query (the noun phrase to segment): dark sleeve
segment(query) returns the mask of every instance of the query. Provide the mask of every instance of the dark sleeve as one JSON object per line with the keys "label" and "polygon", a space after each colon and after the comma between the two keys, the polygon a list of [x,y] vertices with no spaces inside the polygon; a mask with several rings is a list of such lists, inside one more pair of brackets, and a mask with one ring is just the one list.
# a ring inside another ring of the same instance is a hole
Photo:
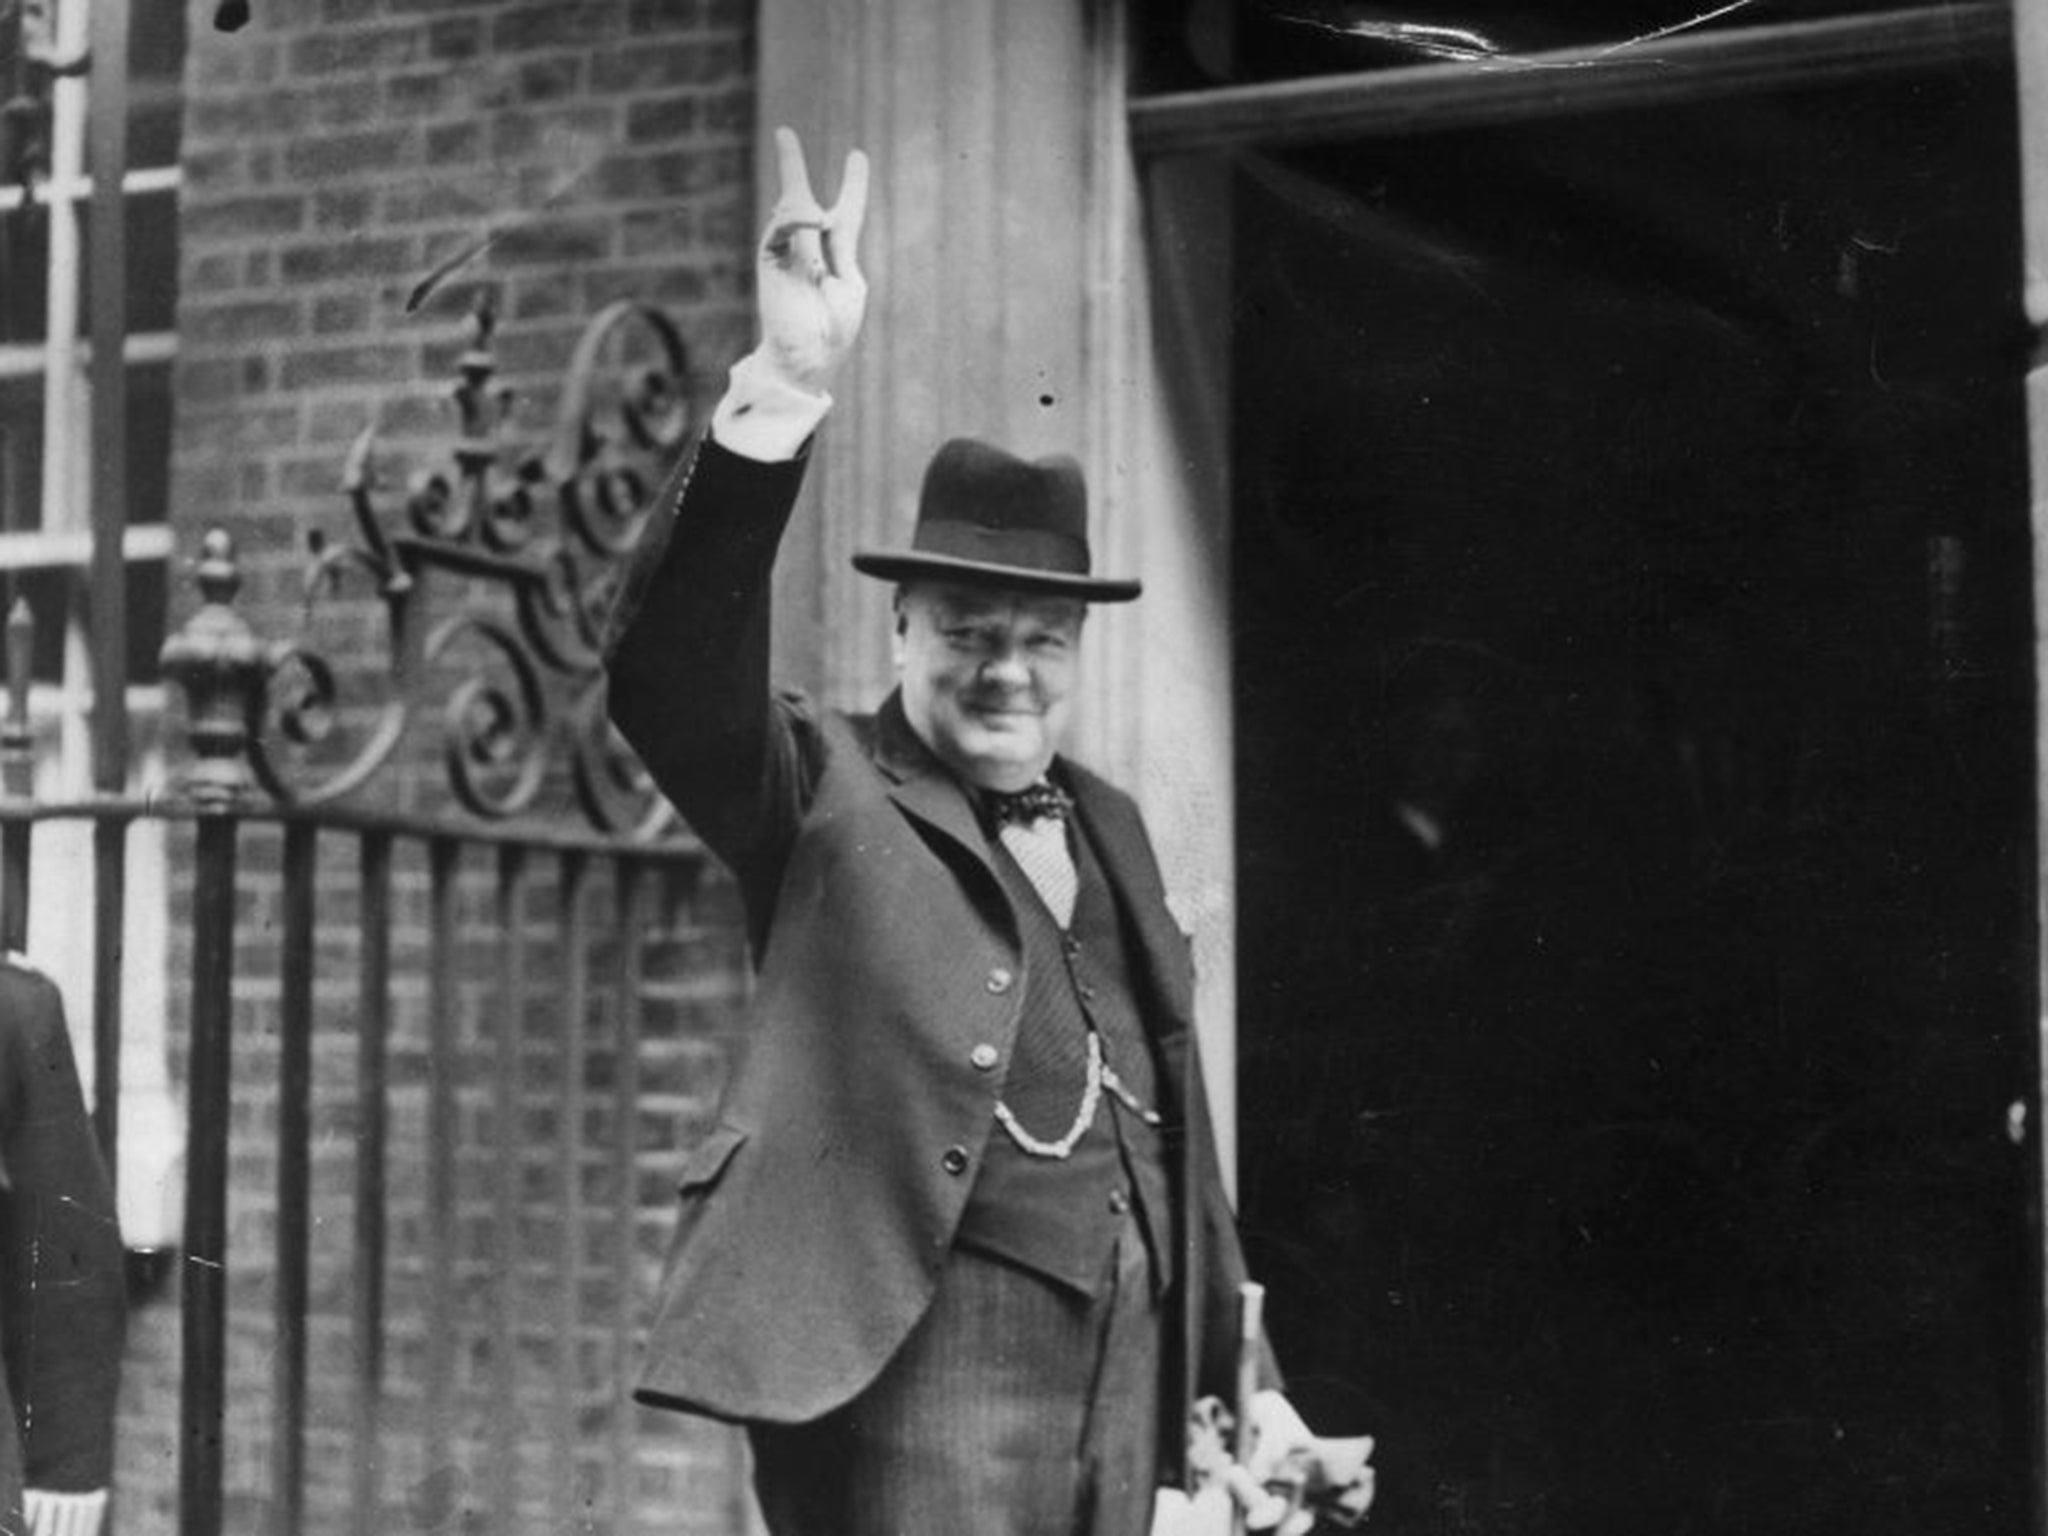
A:
{"label": "dark sleeve", "polygon": [[610,717],[679,814],[740,877],[752,913],[771,896],[815,776],[819,746],[802,700],[773,694],[769,686],[770,588],[774,558],[802,481],[805,460],[766,464],[732,454],[707,437],[670,474],[626,571],[604,641]]}
{"label": "dark sleeve", "polygon": [[23,1434],[26,1485],[65,1493],[108,1487],[112,1472],[113,1420],[126,1318],[124,1258],[111,1187],[85,1106],[59,995],[46,978],[11,966],[0,973],[0,1115],[8,1188],[6,1196],[4,1353],[11,1393]]}

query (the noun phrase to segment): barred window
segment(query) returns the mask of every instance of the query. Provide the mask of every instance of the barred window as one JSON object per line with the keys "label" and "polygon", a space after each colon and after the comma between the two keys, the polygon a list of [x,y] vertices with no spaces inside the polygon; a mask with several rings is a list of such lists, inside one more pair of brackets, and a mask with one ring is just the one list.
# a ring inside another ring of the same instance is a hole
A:
{"label": "barred window", "polygon": [[[0,613],[25,600],[35,622],[29,707],[36,748],[35,794],[42,800],[71,799],[90,791],[93,693],[90,641],[91,505],[95,467],[106,463],[92,441],[90,74],[86,71],[92,0],[0,0],[0,89],[6,97],[0,188]],[[180,143],[186,12],[181,4],[129,4],[126,97],[128,167],[122,177],[127,297],[124,563],[129,786],[161,783],[163,695],[157,660],[166,627]],[[162,826],[145,819],[129,832],[124,954],[121,1184],[124,1228],[136,1246],[171,1240],[164,1178],[179,1149],[162,1033],[168,891]],[[83,824],[47,823],[36,833],[27,957],[61,986],[87,1072],[93,981],[90,926],[74,920],[94,903],[89,835]]]}

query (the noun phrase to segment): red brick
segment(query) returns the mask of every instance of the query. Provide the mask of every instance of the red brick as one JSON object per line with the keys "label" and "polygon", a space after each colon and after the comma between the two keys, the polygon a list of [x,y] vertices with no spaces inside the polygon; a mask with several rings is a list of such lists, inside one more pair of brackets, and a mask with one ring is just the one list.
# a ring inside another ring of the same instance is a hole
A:
{"label": "red brick", "polygon": [[613,234],[613,221],[600,215],[572,217],[543,213],[507,229],[490,250],[490,259],[495,266],[548,265],[569,265],[601,260],[608,254]]}
{"label": "red brick", "polygon": [[479,119],[431,126],[427,131],[425,153],[428,164],[472,163],[483,159],[487,144],[488,126]]}
{"label": "red brick", "polygon": [[350,78],[323,81],[310,87],[302,83],[293,86],[294,93],[305,103],[305,117],[309,130],[350,129],[378,119],[379,88],[373,78]]}
{"label": "red brick", "polygon": [[424,52],[424,39],[418,28],[408,25],[358,29],[324,28],[293,40],[287,54],[291,72],[299,76],[351,72],[360,73],[389,69],[417,62]]}
{"label": "red brick", "polygon": [[352,230],[363,228],[371,222],[376,206],[374,194],[365,189],[348,188],[324,190],[313,199],[313,222],[317,228]]}
{"label": "red brick", "polygon": [[754,236],[756,218],[750,189],[735,189],[732,193],[719,195],[702,203],[699,209],[698,230],[699,238],[707,248],[723,251],[747,250]]}
{"label": "red brick", "polygon": [[665,143],[686,137],[697,127],[701,103],[700,98],[688,93],[632,101],[626,108],[626,139],[632,143]]}
{"label": "red brick", "polygon": [[321,22],[323,0],[269,0],[261,14],[267,31],[279,34],[289,34],[317,26]]}
{"label": "red brick", "polygon": [[281,253],[280,274],[287,283],[298,284],[403,272],[417,264],[414,242],[400,237],[358,238],[286,246]]}
{"label": "red brick", "polygon": [[188,136],[181,161],[182,191],[187,198],[216,187],[241,188],[246,167],[246,159],[239,145],[231,143],[208,144],[201,148]]}
{"label": "red brick", "polygon": [[688,248],[694,240],[698,219],[696,210],[686,205],[668,208],[628,213],[621,220],[623,254],[629,257],[664,254],[674,256]]}
{"label": "red brick", "polygon": [[584,72],[584,57],[580,52],[520,62],[516,71],[515,82],[518,100],[528,104],[539,104],[574,98],[581,89]]}
{"label": "red brick", "polygon": [[634,33],[656,35],[677,30],[686,25],[694,29],[702,26],[704,7],[700,0],[631,0],[628,10],[628,26]]}
{"label": "red brick", "polygon": [[596,173],[597,195],[609,202],[672,200],[685,195],[698,178],[693,166],[693,157],[682,151],[661,154],[617,155],[608,158]]}
{"label": "red brick", "polygon": [[298,439],[299,411],[293,406],[279,406],[251,409],[246,404],[232,411],[181,414],[176,431],[178,443],[213,453],[245,453],[290,445]]}
{"label": "red brick", "polygon": [[[597,154],[617,139],[617,113],[607,104],[589,104],[534,111],[510,111],[499,114],[493,123],[492,154],[499,159],[531,158],[554,162],[555,171],[568,172],[579,168],[579,163],[595,159]],[[565,155],[574,155],[574,162],[565,161]]]}
{"label": "red brick", "polygon": [[602,52],[592,60],[592,88],[602,92],[631,92],[696,85],[722,84],[746,74],[745,45],[737,38],[641,44]]}
{"label": "red brick", "polygon": [[508,186],[505,177],[485,167],[468,173],[443,172],[430,179],[412,180],[393,187],[385,196],[382,210],[384,219],[393,226],[427,222],[482,221],[500,212],[507,200]]}
{"label": "red brick", "polygon": [[241,392],[239,359],[228,357],[197,359],[187,356],[180,359],[175,371],[174,388],[178,399],[191,405],[234,400]]}
{"label": "red brick", "polygon": [[308,119],[308,100],[296,92],[280,91],[238,96],[195,99],[187,107],[187,131],[199,138],[287,135],[301,131]]}
{"label": "red brick", "polygon": [[443,67],[431,71],[388,76],[382,82],[384,110],[395,117],[416,117],[433,115],[441,111],[448,105],[451,94],[451,76]]}
{"label": "red brick", "polygon": [[386,343],[342,347],[302,348],[285,359],[281,381],[288,390],[304,390],[325,386],[401,382],[407,377],[414,354],[410,346]]}
{"label": "red brick", "polygon": [[491,41],[494,52],[504,54],[549,47],[585,47],[605,37],[616,35],[624,18],[619,6],[609,0],[557,0],[553,3],[535,4],[500,10],[493,19]]}
{"label": "red brick", "polygon": [[404,163],[415,141],[410,131],[402,128],[384,127],[303,139],[288,146],[284,161],[294,181],[326,180],[368,175],[384,175]]}
{"label": "red brick", "polygon": [[324,335],[362,331],[368,329],[371,307],[368,298],[360,293],[321,296],[313,303],[313,333]]}
{"label": "red brick", "polygon": [[181,331],[186,340],[198,347],[227,343],[240,344],[291,336],[301,330],[305,321],[300,307],[292,302],[272,300],[213,305],[187,303],[181,314]]}
{"label": "red brick", "polygon": [[273,235],[299,230],[305,219],[306,199],[290,194],[267,194],[214,199],[189,199],[179,213],[181,239],[190,245],[202,245],[215,240]]}
{"label": "red brick", "polygon": [[188,250],[181,262],[180,283],[186,302],[203,295],[235,292],[242,288],[242,258],[239,252],[216,252],[205,254],[194,254]]}
{"label": "red brick", "polygon": [[535,319],[587,314],[587,302],[578,272],[561,271],[518,276],[510,285],[509,319]]}
{"label": "red brick", "polygon": [[[586,293],[589,303],[596,308],[621,299],[655,302],[679,309],[699,303],[710,291],[711,286],[703,274],[678,264],[666,264],[653,274],[638,268],[609,269],[585,274]],[[691,326],[693,345],[701,345],[698,327]]]}

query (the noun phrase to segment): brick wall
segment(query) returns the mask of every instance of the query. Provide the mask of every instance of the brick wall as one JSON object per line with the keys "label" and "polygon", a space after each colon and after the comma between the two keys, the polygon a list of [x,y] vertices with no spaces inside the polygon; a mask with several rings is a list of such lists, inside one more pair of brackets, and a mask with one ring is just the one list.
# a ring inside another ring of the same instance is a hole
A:
{"label": "brick wall", "polygon": [[[334,525],[338,468],[348,440],[371,422],[399,449],[445,437],[453,420],[441,398],[470,300],[487,287],[500,303],[499,362],[520,396],[523,424],[544,429],[558,376],[581,324],[614,297],[658,301],[685,321],[703,384],[744,344],[748,322],[752,105],[749,7],[734,0],[587,0],[583,3],[462,4],[457,0],[267,0],[245,32],[214,34],[195,7],[185,145],[175,498],[181,520],[223,522],[239,539],[259,602],[294,578],[306,528]],[[413,315],[404,311],[412,287],[448,256],[490,233],[498,240]]]}
{"label": "brick wall", "polygon": [[[586,0],[582,3],[463,3],[459,0],[258,0],[248,29],[219,35],[206,0],[191,7],[172,511],[181,549],[218,524],[238,541],[244,614],[268,638],[295,635],[309,535],[353,537],[340,479],[350,441],[374,425],[388,486],[446,461],[458,429],[447,391],[480,294],[496,307],[495,357],[513,397],[504,435],[531,447],[547,438],[570,350],[592,314],[619,297],[655,302],[680,324],[690,351],[689,396],[703,405],[751,328],[752,7],[732,0]],[[623,1105],[607,897],[594,905],[596,999],[568,1053],[549,985],[562,971],[552,860],[536,860],[527,911],[536,988],[511,1011],[516,1047],[506,1056],[490,856],[466,858],[454,1125],[429,1124],[424,855],[401,841],[393,1047],[389,1294],[379,1529],[730,1532],[745,1523],[732,1435],[709,1425],[625,1407],[617,1323],[641,1323],[673,1205],[673,1147],[702,1125],[723,1079],[746,978],[731,889],[714,871],[671,892],[651,921],[636,1102]],[[271,1377],[280,894],[274,829],[250,828],[240,868],[230,1248],[228,1529],[268,1528]],[[347,1530],[349,1387],[362,1355],[348,1324],[355,1140],[355,854],[349,839],[323,835],[315,1018],[309,1527]],[[176,1501],[177,1276],[138,1312],[123,1413],[120,1494],[127,1530],[170,1529]],[[439,1136],[459,1176],[451,1334],[437,1341],[426,1310],[427,1149]],[[366,593],[324,634],[352,684],[373,684],[384,664],[379,607]],[[433,746],[424,745],[378,791],[391,806],[434,807]],[[453,1352],[452,1401],[434,1416],[426,1384],[443,1341]],[[411,313],[416,285],[455,253],[488,241]],[[638,1148],[631,1188],[621,1188],[611,1148]],[[516,1190],[512,1246],[495,1206]],[[174,996],[187,969],[184,939],[173,944]],[[476,596],[456,584],[437,599],[449,609]],[[616,1265],[624,1201],[631,1259]]]}

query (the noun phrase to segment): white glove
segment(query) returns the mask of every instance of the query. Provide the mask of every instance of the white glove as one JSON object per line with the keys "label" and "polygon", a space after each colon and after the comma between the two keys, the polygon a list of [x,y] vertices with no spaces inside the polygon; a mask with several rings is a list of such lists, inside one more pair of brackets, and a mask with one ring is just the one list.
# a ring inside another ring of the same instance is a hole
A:
{"label": "white glove", "polygon": [[782,461],[794,456],[832,404],[828,386],[862,327],[868,288],[858,265],[858,244],[866,210],[869,165],[865,154],[855,149],[847,157],[837,201],[826,210],[812,191],[800,141],[786,126],[775,132],[780,188],[757,251],[757,303],[762,337],[756,349],[733,368],[729,390],[714,413],[712,434],[724,446],[746,457]]}
{"label": "white glove", "polygon": [[60,1492],[30,1488],[24,1492],[23,1509],[27,1524],[27,1536],[97,1536],[103,1526],[109,1493],[104,1489],[78,1493]]}

